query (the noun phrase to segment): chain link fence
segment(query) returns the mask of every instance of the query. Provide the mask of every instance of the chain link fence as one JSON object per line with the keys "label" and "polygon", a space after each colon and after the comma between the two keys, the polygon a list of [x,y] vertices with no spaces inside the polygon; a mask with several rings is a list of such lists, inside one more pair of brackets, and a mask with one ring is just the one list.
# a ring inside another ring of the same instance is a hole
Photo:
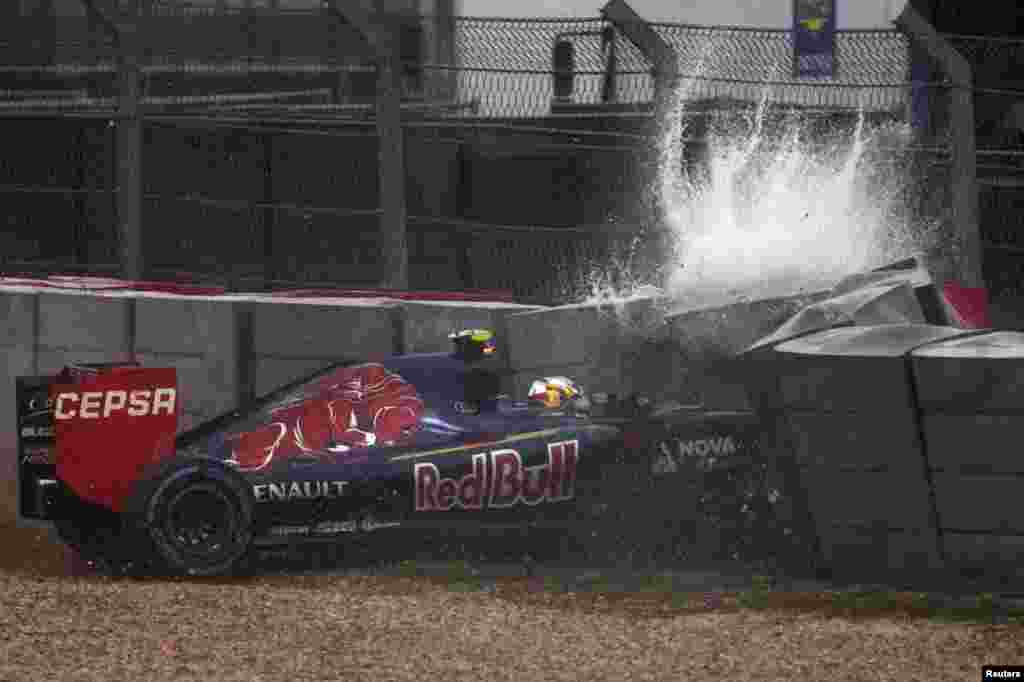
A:
{"label": "chain link fence", "polygon": [[[577,287],[580,274],[630,250],[640,236],[654,234],[660,217],[656,190],[660,160],[654,64],[642,51],[606,20],[523,20],[425,17],[402,28],[401,43],[410,287],[435,289],[510,288],[522,299],[555,303]],[[376,62],[355,29],[325,9],[290,10],[156,6],[138,21],[139,71],[144,143],[143,188],[147,274],[154,277],[186,276],[241,287],[326,284],[365,286],[381,282]],[[0,196],[8,207],[0,249],[3,270],[118,271],[116,130],[121,121],[125,48],[99,17],[86,15],[56,19],[51,46],[40,51],[38,37],[0,28]],[[923,92],[929,132],[909,152],[933,182],[948,182],[949,86],[940,73],[922,80],[913,74],[908,37],[894,31],[839,32],[836,45],[837,77],[822,81],[793,80],[790,32],[652,24],[679,61],[679,95],[689,103],[685,115],[704,121],[717,110],[742,111],[768,95],[781,112],[796,111],[826,129],[863,111],[882,120],[910,121]],[[964,38],[955,46],[981,63],[994,58],[1009,69],[1019,57],[1019,46]],[[561,40],[573,44],[571,93],[556,92],[555,47]],[[928,211],[940,216],[949,211],[942,191],[932,191]],[[687,127],[694,148],[704,144],[701,124]],[[983,156],[981,163],[1016,164],[1014,156]],[[978,77],[979,99],[987,82]]]}

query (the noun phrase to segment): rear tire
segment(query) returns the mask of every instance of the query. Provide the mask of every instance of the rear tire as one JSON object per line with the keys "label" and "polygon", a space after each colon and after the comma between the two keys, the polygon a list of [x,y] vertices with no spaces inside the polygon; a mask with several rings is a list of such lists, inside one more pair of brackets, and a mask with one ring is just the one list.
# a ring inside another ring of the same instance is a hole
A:
{"label": "rear tire", "polygon": [[253,501],[251,489],[240,475],[214,460],[186,459],[174,461],[141,487],[132,505],[131,516],[161,564],[174,574],[193,576],[215,576],[230,573],[249,550],[253,536]]}

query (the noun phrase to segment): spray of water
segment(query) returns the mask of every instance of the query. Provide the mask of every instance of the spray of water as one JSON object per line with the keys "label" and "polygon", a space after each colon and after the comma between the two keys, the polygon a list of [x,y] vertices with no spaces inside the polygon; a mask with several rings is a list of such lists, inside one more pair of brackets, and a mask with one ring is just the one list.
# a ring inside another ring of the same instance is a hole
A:
{"label": "spray of water", "polygon": [[[774,106],[768,89],[756,106],[711,115],[704,141],[688,140],[688,114],[696,81],[686,78],[676,91],[674,104],[664,118],[658,149],[658,197],[672,243],[658,274],[629,272],[629,262],[612,264],[613,278],[592,272],[587,302],[615,305],[652,292],[649,284],[657,278],[673,308],[697,308],[827,289],[845,276],[900,259],[927,248],[929,229],[912,215],[905,157],[910,129],[900,124],[870,124],[862,110],[855,123],[823,133],[812,122]],[[684,149],[698,143],[698,162],[686,161]],[[704,58],[693,69],[701,74]]]}
{"label": "spray of water", "polygon": [[667,222],[675,241],[667,285],[672,300],[687,307],[721,304],[736,300],[782,296],[826,289],[843,277],[905,257],[925,247],[910,212],[899,148],[890,146],[906,137],[905,132],[892,125],[869,129],[862,111],[853,130],[830,140],[809,140],[806,121],[791,115],[768,131],[769,102],[765,97],[751,121],[728,116],[711,121],[705,165],[697,169],[680,171],[674,183],[664,189],[661,197]]}

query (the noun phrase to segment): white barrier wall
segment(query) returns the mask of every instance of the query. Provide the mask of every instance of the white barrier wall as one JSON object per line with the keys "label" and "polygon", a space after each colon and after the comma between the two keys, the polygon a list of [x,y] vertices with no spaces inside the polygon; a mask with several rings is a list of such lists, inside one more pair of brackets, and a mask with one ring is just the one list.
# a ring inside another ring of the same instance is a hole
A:
{"label": "white barrier wall", "polygon": [[179,393],[183,403],[183,418],[179,428],[184,431],[200,422],[237,407],[241,394],[239,326],[236,303],[215,298],[147,297],[135,299],[135,328],[134,349],[136,359],[145,366],[177,368]]}
{"label": "white barrier wall", "polygon": [[482,326],[500,331],[508,314],[537,307],[498,303],[397,301],[393,299],[287,299],[253,296],[179,296],[159,293],[62,291],[12,286],[0,288],[0,346],[4,355],[0,407],[6,427],[0,429],[0,449],[12,451],[16,444],[14,378],[58,371],[68,363],[136,359],[144,365],[176,367],[183,400],[182,430],[239,406],[248,398],[262,395],[341,359],[378,359],[397,352],[438,352],[450,349],[449,333],[461,328]]}
{"label": "white barrier wall", "polygon": [[452,347],[447,335],[454,331],[473,328],[491,329],[499,336],[499,347],[508,346],[508,341],[504,332],[508,317],[515,314],[541,310],[539,306],[529,306],[507,303],[463,302],[425,302],[407,301],[402,303],[403,311],[402,344],[406,353],[424,353],[449,352]]}
{"label": "white barrier wall", "polygon": [[[0,379],[2,386],[0,397],[0,452],[7,453],[13,452],[17,442],[16,429],[15,377],[34,374],[35,360],[35,333],[37,314],[37,296],[29,290],[14,290],[0,292],[0,351],[3,355],[3,362],[0,368]],[[8,462],[6,457],[0,468],[0,475],[7,474],[13,475],[13,458]]]}
{"label": "white barrier wall", "polygon": [[130,359],[133,349],[134,323],[132,319],[133,298],[125,294],[64,292],[58,293],[38,293],[37,369],[40,374],[56,373],[68,363],[113,361]]}
{"label": "white barrier wall", "polygon": [[0,290],[4,320],[0,339],[5,351],[5,385],[0,400],[11,428],[2,430],[10,445],[14,443],[13,378],[20,375],[55,372],[69,362],[106,361],[133,357],[148,366],[172,366],[178,369],[184,408],[183,430],[341,359],[382,358],[395,352],[440,352],[450,349],[449,332],[474,326],[496,330],[503,364],[510,372],[503,390],[523,396],[530,381],[544,375],[565,374],[579,381],[590,392],[639,393],[657,401],[701,402],[710,406],[743,407],[742,380],[730,381],[716,360],[750,343],[799,307],[797,301],[764,301],[667,316],[660,300],[640,298],[618,306],[579,305],[548,308],[501,303],[400,301],[392,299],[287,299],[253,296],[190,297],[165,294],[38,291],[25,287]]}
{"label": "white barrier wall", "polygon": [[388,299],[294,301],[282,302],[278,299],[250,299],[238,303],[248,318],[251,331],[251,344],[248,370],[254,395],[259,396],[342,359],[370,359],[384,357],[398,350],[398,331],[401,326],[401,305]]}
{"label": "white barrier wall", "polygon": [[512,375],[510,390],[517,396],[525,395],[531,381],[540,377],[552,375],[566,375],[577,381],[589,392],[619,392],[622,381],[620,327],[614,316],[607,311],[591,305],[574,305],[510,315],[507,319],[507,338],[509,365]]}
{"label": "white barrier wall", "polygon": [[590,393],[642,394],[654,402],[672,401],[739,410],[748,406],[744,378],[736,373],[738,366],[728,358],[769,333],[808,302],[806,296],[736,304],[710,309],[666,313],[664,300],[643,297],[618,305],[572,305],[508,316],[508,342],[515,391],[522,395],[531,381],[542,376],[564,374],[576,380]]}

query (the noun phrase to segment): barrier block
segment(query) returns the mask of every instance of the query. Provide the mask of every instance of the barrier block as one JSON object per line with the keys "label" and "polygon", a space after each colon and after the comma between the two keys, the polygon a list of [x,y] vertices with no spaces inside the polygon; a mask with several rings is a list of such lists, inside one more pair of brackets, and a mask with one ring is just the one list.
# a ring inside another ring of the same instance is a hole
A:
{"label": "barrier block", "polygon": [[509,315],[506,320],[509,350],[509,365],[514,377],[514,389],[521,394],[526,390],[529,381],[540,376],[559,374],[567,375],[576,380],[589,392],[619,392],[622,386],[620,326],[616,318],[605,309],[590,305],[574,305]]}
{"label": "barrier block", "polygon": [[888,324],[875,326],[839,328],[817,333],[780,344],[776,349],[785,367],[781,369],[780,388],[783,403],[793,409],[819,412],[866,411],[882,414],[895,410],[909,413],[912,420],[914,403],[911,383],[907,374],[905,356],[919,346],[969,333],[955,328],[916,324]]}
{"label": "barrier block", "polygon": [[340,360],[383,358],[398,351],[401,305],[392,301],[376,300],[360,303],[349,301],[321,301],[314,302],[296,301],[249,301],[241,303],[243,312],[249,319],[248,327],[251,333],[251,354],[247,360],[254,393],[259,396]]}
{"label": "barrier block", "polygon": [[931,527],[928,484],[922,472],[884,470],[880,471],[846,470],[822,464],[801,468],[800,477],[807,489],[809,501],[818,524],[881,524],[891,530],[923,530]]}
{"label": "barrier block", "polygon": [[505,336],[506,318],[514,314],[542,310],[538,307],[501,303],[490,304],[479,302],[403,302],[402,307],[404,353],[424,353],[447,352],[452,348],[448,336],[451,332],[469,328],[483,328],[492,330],[497,334],[499,347],[509,346],[509,341]]}
{"label": "barrier block", "polygon": [[110,361],[121,359],[110,355],[130,354],[132,333],[131,312],[135,299],[129,294],[64,292],[58,293],[43,292],[39,295],[39,344],[41,348],[57,351],[102,351]]}
{"label": "barrier block", "polygon": [[1024,458],[1020,447],[1024,440],[1024,415],[988,414],[967,415],[923,414],[922,422],[926,440],[929,463],[933,470],[946,471],[968,475],[985,473],[1015,475],[1024,474]]}
{"label": "barrier block", "polygon": [[791,412],[785,416],[796,460],[802,467],[826,464],[837,469],[860,471],[897,471],[910,473],[919,477],[924,473],[924,459],[906,454],[920,452],[919,430],[911,412],[905,410],[893,413],[882,412],[831,414]]}
{"label": "barrier block", "polygon": [[833,574],[862,582],[877,579],[883,581],[895,578],[918,581],[930,573],[936,573],[945,567],[937,552],[934,534],[929,531],[891,531],[882,526],[875,527],[840,524],[818,524],[823,558],[833,569]]}
{"label": "barrier block", "polygon": [[671,395],[670,387],[677,384],[670,373],[680,371],[679,353],[669,346],[662,299],[639,298],[615,305],[579,304],[508,315],[507,320],[510,353],[509,360],[516,390],[523,391],[530,380],[546,375],[565,374],[580,382],[587,391],[624,394],[638,393],[650,396]]}
{"label": "barrier block", "polygon": [[912,361],[919,402],[923,412],[941,411],[946,414],[975,414],[1003,410],[1018,410],[1024,402],[1024,333],[1011,331],[975,333],[921,349],[913,353]]}
{"label": "barrier block", "polygon": [[17,442],[15,391],[15,377],[35,374],[36,325],[37,295],[29,291],[14,291],[6,290],[0,291],[0,351],[5,359],[0,368],[0,438],[0,451],[14,452]]}
{"label": "barrier block", "polygon": [[244,304],[246,309],[251,315],[252,349],[256,355],[301,358],[327,358],[360,357],[372,354],[391,354],[395,349],[395,316],[401,305],[392,302],[378,301],[373,305],[335,304],[315,302],[253,302]]}
{"label": "barrier block", "polygon": [[665,317],[670,327],[671,337],[679,346],[696,350],[705,350],[717,355],[733,354],[749,347],[761,338],[773,332],[804,307],[823,298],[827,294],[810,294],[796,296],[735,303],[711,308],[673,311]]}
{"label": "barrier block", "polygon": [[959,568],[999,575],[1011,576],[1019,579],[1024,578],[1024,565],[1019,558],[1024,555],[1024,535],[981,534],[946,532],[944,536],[944,546],[949,562]]}
{"label": "barrier block", "polygon": [[1024,393],[1020,385],[1024,378],[1024,332],[1001,331],[976,333],[925,347],[913,353],[912,365],[922,416],[923,431],[934,483],[936,506],[943,533],[946,558],[959,568],[998,574],[1024,574],[1020,567],[1024,528],[1019,501],[1024,493],[1024,462],[1020,455],[1021,438],[1024,434],[1024,413],[1020,412]]}
{"label": "barrier block", "polygon": [[159,297],[137,299],[135,317],[136,324],[135,339],[136,357],[143,365],[173,367],[178,370],[178,383],[185,409],[180,428],[184,430],[197,423],[238,407],[240,397],[239,374],[239,323],[234,302],[212,299]]}
{"label": "barrier block", "polygon": [[253,379],[253,389],[256,397],[263,396],[279,388],[325,368],[334,363],[347,358],[284,358],[260,356],[250,357],[250,369]]}
{"label": "barrier block", "polygon": [[918,429],[919,421],[912,376],[908,369],[908,356],[917,348],[966,333],[959,329],[908,323],[831,329],[786,341],[775,347],[781,406],[798,461],[804,464],[799,475],[815,520],[825,559],[838,570],[849,560],[866,570],[894,571],[938,565],[941,559],[927,470],[926,450]]}
{"label": "barrier block", "polygon": [[1024,534],[1024,519],[1020,512],[1020,501],[1024,495],[1024,480],[1014,476],[965,476],[958,473],[947,473],[937,472],[933,475],[938,513],[942,527],[957,531],[994,531],[1006,534]]}

